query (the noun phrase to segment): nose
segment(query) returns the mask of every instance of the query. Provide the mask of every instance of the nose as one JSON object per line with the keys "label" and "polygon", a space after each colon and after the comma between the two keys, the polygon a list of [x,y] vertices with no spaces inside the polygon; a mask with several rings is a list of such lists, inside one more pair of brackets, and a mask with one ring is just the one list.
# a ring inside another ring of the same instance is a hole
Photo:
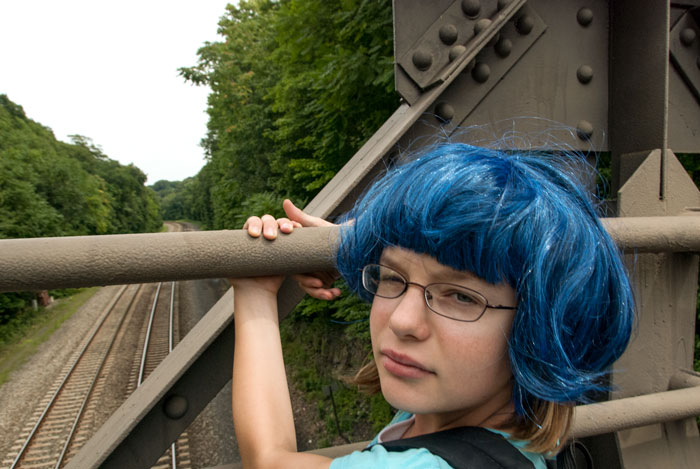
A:
{"label": "nose", "polygon": [[409,282],[406,290],[403,295],[396,299],[397,303],[391,314],[389,321],[389,326],[396,335],[401,338],[417,340],[425,340],[430,334],[430,329],[427,320],[427,315],[430,314],[427,308],[424,289],[421,285]]}

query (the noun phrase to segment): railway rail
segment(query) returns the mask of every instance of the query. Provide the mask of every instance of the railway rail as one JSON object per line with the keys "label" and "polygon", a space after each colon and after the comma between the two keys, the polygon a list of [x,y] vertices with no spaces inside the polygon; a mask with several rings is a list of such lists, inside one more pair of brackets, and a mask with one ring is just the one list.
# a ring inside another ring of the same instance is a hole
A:
{"label": "railway rail", "polygon": [[[1,462],[1,467],[18,468],[61,468],[71,459],[102,423],[96,415],[100,400],[105,398],[105,384],[110,374],[120,372],[114,365],[117,355],[124,353],[135,353],[133,348],[129,351],[118,350],[118,337],[126,333],[126,325],[130,317],[144,324],[135,357],[132,361],[131,373],[123,400],[145,380],[178,342],[178,323],[176,301],[177,283],[171,282],[165,285],[148,284],[124,286],[119,289],[68,364],[28,421],[27,427],[18,435],[8,455]],[[191,467],[187,437],[184,433],[159,460],[154,467],[160,468],[185,469]],[[143,317],[145,308],[140,308],[139,297],[152,291],[156,289],[147,322]],[[125,377],[130,373],[121,370]]]}
{"label": "railway rail", "polygon": [[[178,337],[175,302],[176,282],[169,282],[169,286],[163,288],[164,284],[160,282],[157,287],[150,313],[147,327],[145,329],[145,336],[142,341],[139,364],[137,373],[132,373],[132,382],[136,374],[135,383],[130,387],[134,388],[140,386],[148,376],[172,350]],[[190,467],[189,450],[187,432],[183,432],[176,442],[172,444],[163,456],[159,459],[154,468],[161,469],[169,468],[173,469]],[[161,298],[169,296],[169,301],[161,301]]]}

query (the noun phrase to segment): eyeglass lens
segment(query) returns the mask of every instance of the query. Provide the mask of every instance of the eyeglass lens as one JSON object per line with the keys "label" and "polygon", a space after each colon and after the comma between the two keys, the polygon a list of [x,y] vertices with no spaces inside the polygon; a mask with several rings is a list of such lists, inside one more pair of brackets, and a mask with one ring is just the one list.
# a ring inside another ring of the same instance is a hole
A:
{"label": "eyeglass lens", "polygon": [[[447,283],[433,283],[424,287],[426,303],[432,311],[444,316],[461,321],[473,321],[478,320],[485,310],[487,303],[486,299],[479,293],[461,286]],[[397,298],[404,293],[409,282],[399,273],[385,266],[374,264],[369,264],[363,269],[362,278],[364,288],[371,294],[384,298]]]}

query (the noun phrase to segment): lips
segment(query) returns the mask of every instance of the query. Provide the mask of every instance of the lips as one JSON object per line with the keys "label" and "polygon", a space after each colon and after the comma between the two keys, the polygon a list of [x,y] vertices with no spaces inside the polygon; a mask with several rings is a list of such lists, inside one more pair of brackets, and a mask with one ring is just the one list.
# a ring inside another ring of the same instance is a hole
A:
{"label": "lips", "polygon": [[419,378],[434,374],[433,372],[419,362],[406,355],[394,351],[390,349],[384,349],[380,351],[381,355],[381,363],[388,372],[398,377],[405,378]]}

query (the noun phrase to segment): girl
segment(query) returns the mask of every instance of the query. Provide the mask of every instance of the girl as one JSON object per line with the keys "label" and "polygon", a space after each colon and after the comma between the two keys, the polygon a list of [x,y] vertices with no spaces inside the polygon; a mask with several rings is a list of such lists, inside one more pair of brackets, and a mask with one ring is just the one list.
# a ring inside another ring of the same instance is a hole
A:
{"label": "girl", "polygon": [[[466,459],[480,455],[506,468],[511,463],[496,460],[512,458],[514,467],[545,467],[545,456],[555,454],[567,437],[575,403],[584,402],[589,394],[606,390],[605,372],[624,350],[630,338],[634,314],[632,293],[618,250],[601,225],[570,157],[537,156],[479,148],[462,144],[444,144],[391,169],[366,192],[341,226],[336,268],[355,292],[372,303],[369,319],[374,360],[357,374],[356,380],[363,388],[382,392],[387,401],[400,412],[367,450],[333,460],[316,455],[297,453],[292,413],[284,371],[277,320],[276,297],[282,277],[233,279],[236,336],[233,385],[234,424],[244,467],[355,468],[384,467],[484,467],[484,461],[469,465],[453,453],[470,446]],[[252,236],[270,239],[303,226],[318,226],[329,223],[306,214],[285,200],[287,218],[251,217],[244,227]],[[333,299],[340,294],[327,277],[309,275],[296,278],[304,289],[316,298]]]}

